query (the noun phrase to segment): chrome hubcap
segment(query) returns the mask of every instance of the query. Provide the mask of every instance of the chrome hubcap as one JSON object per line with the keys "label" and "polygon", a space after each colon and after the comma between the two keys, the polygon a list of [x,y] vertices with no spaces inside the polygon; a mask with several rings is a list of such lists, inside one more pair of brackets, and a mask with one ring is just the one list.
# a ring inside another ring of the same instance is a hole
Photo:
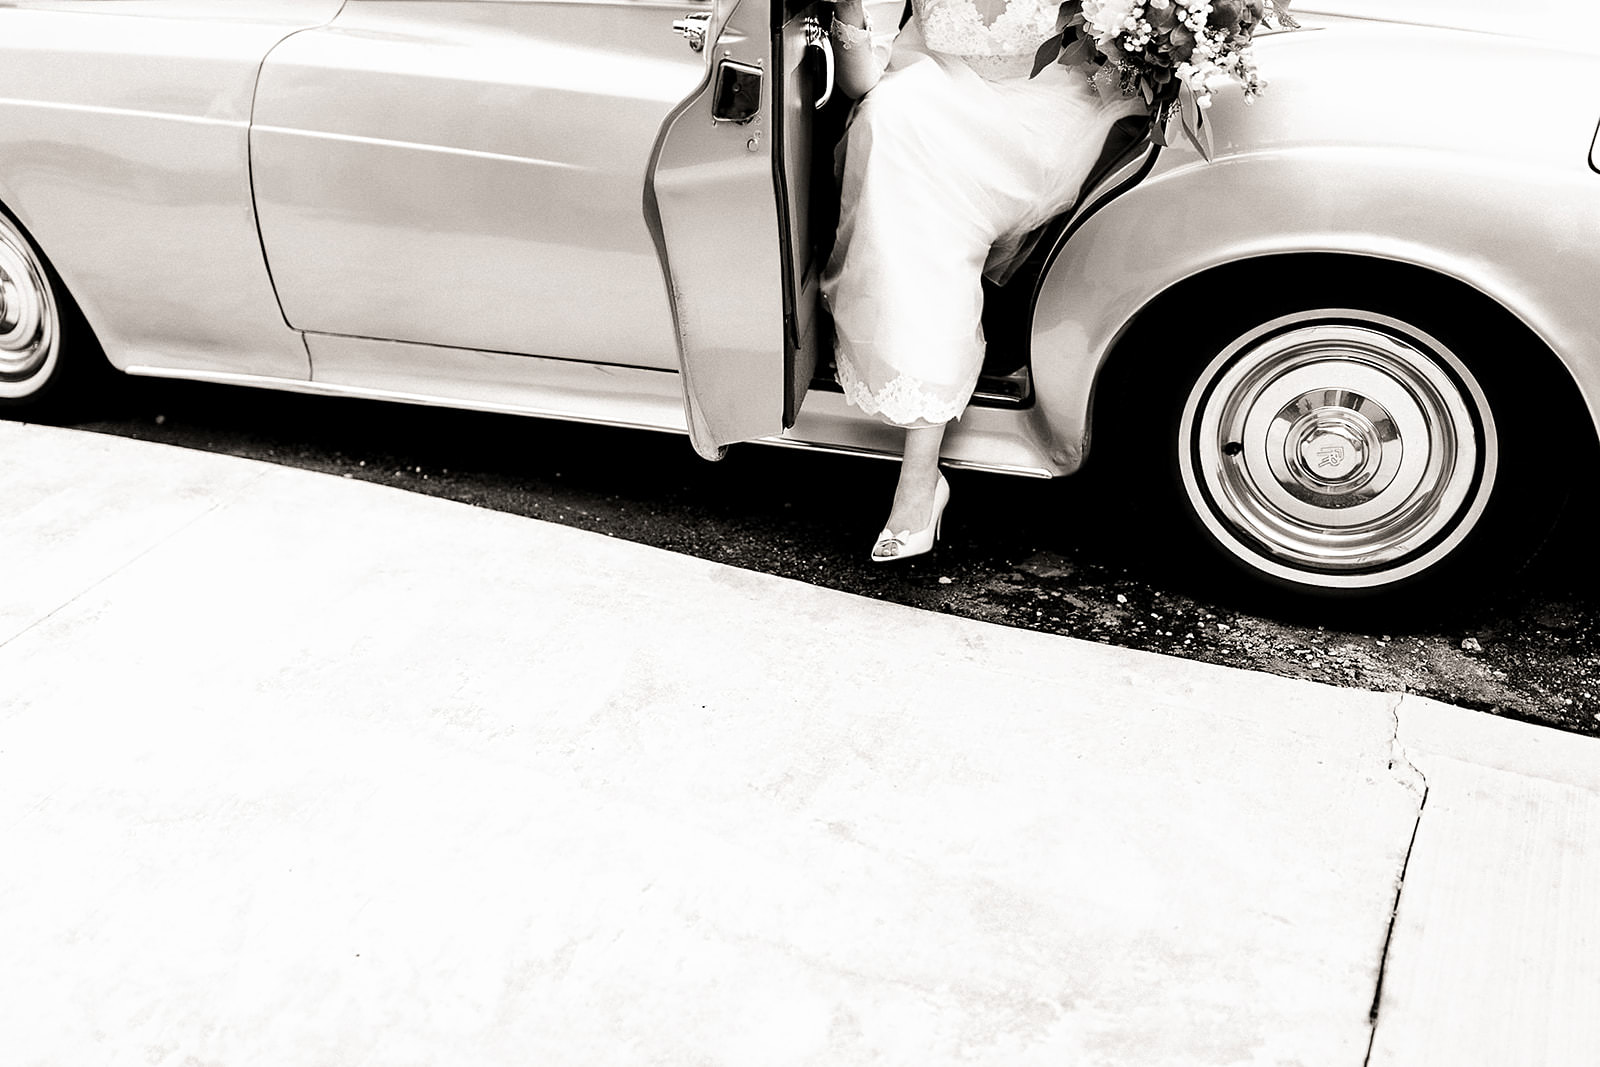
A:
{"label": "chrome hubcap", "polygon": [[1276,414],[1267,435],[1272,476],[1285,492],[1305,507],[1295,510],[1310,515],[1311,509],[1352,507],[1371,501],[1391,486],[1403,448],[1393,418],[1378,400],[1345,390],[1315,390],[1298,396]]}
{"label": "chrome hubcap", "polygon": [[23,239],[0,218],[0,396],[23,396],[39,385],[56,356],[58,323],[54,300],[45,280],[42,267]]}
{"label": "chrome hubcap", "polygon": [[1191,503],[1221,543],[1251,566],[1282,578],[1332,588],[1372,587],[1399,580],[1441,561],[1477,521],[1492,487],[1497,455],[1493,424],[1486,401],[1464,365],[1433,338],[1400,321],[1357,311],[1324,310],[1279,319],[1239,339],[1211,364],[1192,390],[1183,418],[1180,467]]}

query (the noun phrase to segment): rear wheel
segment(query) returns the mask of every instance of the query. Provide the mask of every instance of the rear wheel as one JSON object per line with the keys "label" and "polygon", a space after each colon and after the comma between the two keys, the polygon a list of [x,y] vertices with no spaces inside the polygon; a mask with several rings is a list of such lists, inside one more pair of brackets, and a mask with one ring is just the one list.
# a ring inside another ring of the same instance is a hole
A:
{"label": "rear wheel", "polygon": [[0,211],[0,409],[24,409],[31,413],[56,407],[106,368],[103,359],[96,350],[79,313],[57,278],[17,223]]}
{"label": "rear wheel", "polygon": [[[1167,504],[1189,516],[1202,544],[1258,587],[1290,592],[1300,604],[1379,600],[1403,609],[1438,607],[1440,597],[1481,596],[1520,570],[1549,532],[1565,498],[1564,484],[1547,476],[1580,445],[1586,416],[1573,404],[1570,384],[1554,380],[1546,353],[1522,327],[1449,294],[1449,283],[1411,279],[1403,286],[1331,281],[1304,287],[1309,302],[1297,308],[1285,300],[1252,321],[1224,326],[1196,346],[1144,330],[1134,350],[1118,358],[1145,366],[1136,381],[1125,364],[1117,411],[1142,410],[1168,427],[1134,442],[1125,431],[1111,434],[1105,448],[1120,451],[1167,487]],[[1152,405],[1150,360],[1173,361]],[[1156,321],[1194,321],[1180,313]]]}
{"label": "rear wheel", "polygon": [[1189,390],[1178,428],[1177,466],[1189,509],[1219,546],[1244,565],[1281,581],[1332,590],[1379,589],[1424,573],[1447,558],[1477,527],[1496,486],[1499,447],[1496,423],[1480,385],[1460,359],[1433,336],[1401,320],[1353,309],[1313,309],[1274,319],[1234,340],[1201,372]]}

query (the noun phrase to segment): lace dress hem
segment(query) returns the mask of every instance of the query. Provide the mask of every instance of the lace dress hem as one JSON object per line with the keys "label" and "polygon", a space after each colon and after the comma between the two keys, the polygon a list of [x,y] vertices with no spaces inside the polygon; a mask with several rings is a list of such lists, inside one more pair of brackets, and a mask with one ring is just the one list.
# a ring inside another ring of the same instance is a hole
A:
{"label": "lace dress hem", "polygon": [[875,415],[899,426],[915,426],[945,423],[960,416],[967,405],[970,388],[953,400],[944,398],[924,388],[921,381],[902,372],[876,392],[857,375],[852,365],[847,360],[839,359],[835,375],[844,393],[846,401],[869,415]]}

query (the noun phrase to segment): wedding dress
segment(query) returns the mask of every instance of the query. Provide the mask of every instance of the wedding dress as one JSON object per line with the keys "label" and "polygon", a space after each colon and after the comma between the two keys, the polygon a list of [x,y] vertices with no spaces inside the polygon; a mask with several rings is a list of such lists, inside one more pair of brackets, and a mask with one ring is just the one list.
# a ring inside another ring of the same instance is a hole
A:
{"label": "wedding dress", "polygon": [[913,0],[913,18],[896,34],[902,0],[868,4],[868,30],[833,23],[836,47],[869,48],[883,76],[855,107],[844,141],[841,210],[836,243],[821,288],[837,331],[837,377],[849,403],[894,424],[913,426],[942,423],[960,415],[972,394],[984,359],[981,276],[1013,255],[1022,237],[1069,206],[1102,150],[1114,121],[1144,109],[1140,99],[1102,99],[1083,73],[1054,64],[1030,79],[1035,50],[1054,32],[1059,0]]}

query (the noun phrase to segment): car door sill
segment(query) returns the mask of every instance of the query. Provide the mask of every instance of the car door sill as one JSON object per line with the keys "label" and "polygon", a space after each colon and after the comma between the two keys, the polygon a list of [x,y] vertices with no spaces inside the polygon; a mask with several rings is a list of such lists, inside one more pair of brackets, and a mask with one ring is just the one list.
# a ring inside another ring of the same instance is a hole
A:
{"label": "car door sill", "polygon": [[[525,380],[508,389],[505,382],[485,383],[478,395],[442,394],[420,389],[137,364],[123,369],[130,375],[269,389],[313,395],[384,401],[551,419],[620,428],[686,434],[678,374],[653,370],[551,360],[543,362],[571,377],[563,385]],[[969,409],[949,435],[942,462],[949,467],[1048,479],[1067,472],[1065,467],[1053,465],[1044,448],[1036,410],[976,406]],[[757,439],[754,443],[848,455],[898,459],[903,438],[896,428],[848,408],[841,393],[817,392],[809,397],[795,426],[781,434]]]}
{"label": "car door sill", "polygon": [[661,396],[649,395],[633,397],[632,414],[618,415],[578,409],[574,405],[560,406],[521,399],[496,400],[483,397],[448,396],[398,389],[240,373],[135,365],[123,369],[129,375],[261,388],[305,394],[375,400],[554,419],[623,428],[686,434],[676,375],[666,372],[610,367],[609,371],[630,370],[667,379],[671,392]]}

